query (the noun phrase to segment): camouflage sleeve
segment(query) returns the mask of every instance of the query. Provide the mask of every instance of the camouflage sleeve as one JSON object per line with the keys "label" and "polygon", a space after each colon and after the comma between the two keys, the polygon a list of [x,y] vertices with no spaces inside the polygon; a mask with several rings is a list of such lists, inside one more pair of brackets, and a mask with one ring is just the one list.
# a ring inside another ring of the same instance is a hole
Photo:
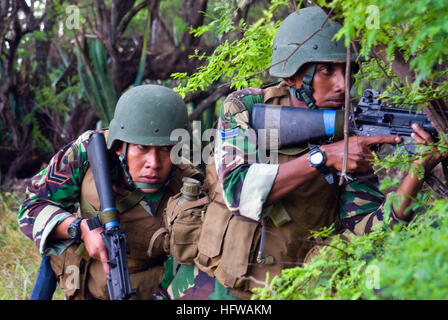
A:
{"label": "camouflage sleeve", "polygon": [[[341,221],[344,227],[348,229],[352,232],[358,235],[366,234],[372,231],[373,226],[383,222],[385,204],[388,203],[388,198],[392,194],[385,195],[378,190],[378,180],[375,174],[367,174],[365,175],[358,175],[355,180],[347,184],[341,194],[339,202],[340,214]],[[392,209],[391,211],[392,224],[405,222],[396,217]]]}
{"label": "camouflage sleeve", "polygon": [[48,236],[55,227],[64,220],[72,215],[76,208],[79,198],[81,182],[87,168],[86,145],[88,139],[93,131],[88,131],[83,134],[73,143],[67,145],[54,155],[48,166],[29,180],[27,186],[26,193],[26,197],[19,210],[18,217],[19,226],[22,232],[28,237],[34,241],[41,254],[50,255],[59,255],[73,242],[70,240],[48,240]]}
{"label": "camouflage sleeve", "polygon": [[233,93],[227,97],[223,104],[218,121],[218,131],[215,148],[215,162],[219,178],[222,185],[225,202],[234,215],[241,215],[256,220],[262,217],[263,205],[271,189],[278,170],[278,164],[260,163],[257,139],[257,134],[254,129],[250,127],[250,114],[253,104],[263,102],[262,91],[258,89],[245,89]]}

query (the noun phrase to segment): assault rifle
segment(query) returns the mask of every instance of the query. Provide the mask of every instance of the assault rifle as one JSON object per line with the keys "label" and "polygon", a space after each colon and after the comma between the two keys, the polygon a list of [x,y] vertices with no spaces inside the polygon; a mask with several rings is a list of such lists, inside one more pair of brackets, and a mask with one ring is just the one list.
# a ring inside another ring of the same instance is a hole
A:
{"label": "assault rifle", "polygon": [[[267,134],[267,141],[270,141],[270,146],[276,143],[279,149],[301,145],[305,143],[318,144],[330,143],[343,139],[344,110],[336,110],[310,109],[264,104],[254,104],[251,116],[251,126],[257,132],[261,129],[265,129]],[[400,145],[404,144],[407,152],[415,152],[415,145],[411,143],[412,123],[416,123],[431,135],[434,141],[438,140],[437,132],[424,112],[420,112],[416,110],[400,108],[382,104],[378,96],[381,92],[368,88],[350,116],[349,131],[351,135],[361,136],[400,135],[404,139]]]}
{"label": "assault rifle", "polygon": [[110,270],[107,281],[110,300],[126,300],[136,293],[136,290],[131,289],[127,259],[127,251],[125,235],[124,231],[119,228],[119,215],[115,205],[113,194],[109,167],[107,159],[105,139],[103,133],[95,133],[90,138],[87,147],[87,156],[94,178],[100,201],[101,210],[96,217],[87,220],[90,230],[104,226],[105,230],[101,234],[107,249],[108,257],[108,262]]}

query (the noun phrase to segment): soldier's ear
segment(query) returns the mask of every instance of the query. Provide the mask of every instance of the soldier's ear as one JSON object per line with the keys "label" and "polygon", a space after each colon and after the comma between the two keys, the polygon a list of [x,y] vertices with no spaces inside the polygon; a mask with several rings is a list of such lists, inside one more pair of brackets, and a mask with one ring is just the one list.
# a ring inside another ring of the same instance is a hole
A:
{"label": "soldier's ear", "polygon": [[296,72],[295,74],[287,78],[284,78],[285,83],[289,86],[297,88],[299,88],[301,87],[303,78],[305,74],[308,69],[309,65],[309,63],[305,63],[307,64],[302,65]]}
{"label": "soldier's ear", "polygon": [[293,87],[295,86],[295,82],[293,78],[294,77],[290,77],[288,78],[284,78],[285,83],[289,86]]}
{"label": "soldier's ear", "polygon": [[118,156],[124,152],[124,145],[123,141],[117,140],[115,140],[111,148],[117,155]]}

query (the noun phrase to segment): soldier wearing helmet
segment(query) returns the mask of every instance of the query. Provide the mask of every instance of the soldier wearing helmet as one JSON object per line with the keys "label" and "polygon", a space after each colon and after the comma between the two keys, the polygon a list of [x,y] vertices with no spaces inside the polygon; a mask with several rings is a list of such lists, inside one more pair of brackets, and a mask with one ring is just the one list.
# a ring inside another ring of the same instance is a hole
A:
{"label": "soldier wearing helmet", "polygon": [[[334,41],[334,36],[342,26],[328,18],[320,7],[309,7],[289,15],[281,25],[274,40],[271,75],[284,79],[277,85],[262,89],[249,88],[231,93],[223,103],[218,121],[218,131],[213,160],[208,162],[207,177],[213,199],[206,214],[198,245],[199,253],[195,262],[200,271],[214,277],[235,297],[249,299],[253,289],[263,284],[269,272],[269,279],[280,274],[282,269],[301,265],[309,258],[308,254],[313,245],[309,238],[312,230],[319,230],[334,224],[336,232],[340,233],[345,231],[362,234],[370,231],[372,226],[383,221],[383,208],[386,196],[376,189],[376,176],[370,174],[373,157],[369,147],[376,144],[401,142],[399,136],[349,137],[348,172],[358,175],[358,179],[342,186],[327,180],[328,172],[342,171],[344,148],[343,141],[312,147],[308,145],[279,150],[278,163],[261,163],[252,155],[259,152],[258,134],[250,125],[252,106],[256,103],[262,103],[305,108],[343,108],[345,96],[345,71],[346,49],[342,40]],[[415,195],[421,183],[416,176],[408,175],[397,192],[406,195]],[[402,206],[394,209],[392,214],[394,222],[405,222],[408,218],[403,213],[409,202],[404,202]],[[429,134],[416,126],[414,138],[417,142],[430,142]],[[434,162],[424,164],[429,170],[438,159]]]}
{"label": "soldier wearing helmet", "polygon": [[[170,133],[176,129],[190,130],[186,107],[180,96],[171,89],[156,85],[142,85],[129,90],[122,95],[117,103],[114,116],[108,130],[103,131],[107,141],[112,180],[117,208],[120,213],[120,226],[125,232],[129,250],[128,259],[131,287],[138,289],[134,299],[151,299],[163,276],[165,270],[163,264],[166,258],[162,239],[155,234],[162,226],[162,211],[169,197],[179,192],[183,177],[200,177],[200,173],[187,160],[175,165],[170,161],[170,149],[176,143],[170,140]],[[50,256],[51,266],[67,299],[109,299],[106,278],[108,273],[107,250],[100,234],[101,229],[90,230],[85,220],[95,215],[99,208],[99,200],[92,173],[87,160],[86,147],[93,130],[84,133],[75,141],[67,145],[52,158],[48,166],[29,181],[27,188],[27,196],[20,209],[18,220],[21,230],[34,241],[42,255]]]}

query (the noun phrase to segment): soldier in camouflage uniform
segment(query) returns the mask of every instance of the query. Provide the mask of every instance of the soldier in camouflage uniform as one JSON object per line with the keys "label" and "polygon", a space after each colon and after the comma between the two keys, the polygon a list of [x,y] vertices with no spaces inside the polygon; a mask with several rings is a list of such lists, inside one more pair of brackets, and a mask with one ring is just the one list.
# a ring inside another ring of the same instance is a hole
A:
{"label": "soldier in camouflage uniform", "polygon": [[[250,125],[252,106],[256,103],[262,103],[291,106],[302,108],[320,108],[337,109],[343,106],[345,98],[345,69],[346,51],[343,41],[332,41],[333,37],[341,27],[337,22],[328,20],[320,31],[314,34],[326,19],[326,14],[318,7],[310,7],[288,16],[280,27],[275,39],[271,75],[284,79],[280,84],[263,89],[248,88],[230,94],[224,102],[219,116],[214,157],[207,167],[207,180],[218,179],[217,193],[221,195],[226,208],[215,214],[211,210],[207,211],[199,242],[199,254],[195,262],[200,271],[195,273],[204,283],[202,271],[217,279],[235,297],[248,299],[254,287],[259,287],[266,279],[267,271],[270,279],[279,274],[282,269],[302,264],[313,245],[308,239],[311,231],[334,224],[336,231],[341,233],[345,230],[358,234],[370,232],[373,226],[383,221],[383,208],[387,197],[377,189],[378,181],[371,168],[373,157],[369,147],[376,144],[401,142],[401,138],[396,136],[362,137],[350,137],[347,170],[357,179],[342,186],[327,181],[328,172],[342,171],[344,147],[343,141],[314,147],[311,151],[309,145],[279,150],[278,163],[260,163],[259,136]],[[403,214],[423,182],[414,175],[408,174],[397,191],[405,199],[400,206],[393,206],[392,216],[393,222],[406,222],[410,217]],[[416,125],[413,139],[419,143],[432,143],[430,135]],[[423,163],[426,170],[431,170],[439,160],[440,155],[435,153]],[[320,155],[319,170],[310,157],[311,152]],[[195,291],[194,280],[189,281],[190,292]]]}
{"label": "soldier in camouflage uniform", "polygon": [[[106,137],[114,192],[118,210],[120,214],[120,226],[125,232],[129,252],[128,259],[131,287],[138,289],[133,299],[152,299],[156,289],[162,280],[166,256],[160,237],[153,234],[162,226],[162,211],[169,197],[179,192],[183,177],[200,176],[199,172],[189,163],[171,164],[170,151],[174,143],[170,138],[171,131],[178,128],[190,130],[186,107],[181,97],[169,88],[155,85],[144,85],[130,89],[120,97],[109,130],[102,131]],[[90,230],[85,220],[95,215],[99,208],[99,200],[92,173],[87,160],[86,147],[90,136],[96,131],[89,131],[84,133],[75,141],[62,148],[51,160],[48,166],[30,180],[27,186],[26,198],[20,209],[18,217],[20,228],[25,235],[34,241],[40,253],[51,257],[51,266],[67,299],[109,299],[105,275],[109,272],[107,250],[100,234],[103,228]],[[69,226],[73,232],[68,232]]]}

